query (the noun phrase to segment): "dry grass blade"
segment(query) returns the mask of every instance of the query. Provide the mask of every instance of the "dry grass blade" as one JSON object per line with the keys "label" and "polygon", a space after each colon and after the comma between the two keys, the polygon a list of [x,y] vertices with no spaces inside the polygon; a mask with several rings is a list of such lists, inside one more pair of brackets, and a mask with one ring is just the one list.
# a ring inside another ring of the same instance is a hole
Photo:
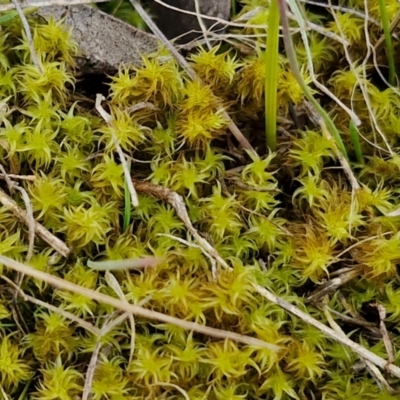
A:
{"label": "dry grass blade", "polygon": [[33,209],[28,195],[26,191],[21,187],[17,184],[12,181],[10,176],[8,176],[3,166],[0,164],[0,170],[2,173],[7,184],[10,194],[12,194],[17,190],[21,192],[23,200],[25,204],[27,216],[29,244],[28,251],[26,257],[26,261],[30,260],[33,254],[34,246],[35,235]]}
{"label": "dry grass blade", "polygon": [[36,176],[34,175],[22,175],[10,174],[6,174],[2,173],[1,175],[0,173],[0,179],[7,179],[7,177],[13,179],[26,180],[30,181],[34,181],[36,178]]}
{"label": "dry grass blade", "polygon": [[211,246],[209,242],[201,236],[193,226],[188,215],[182,196],[171,190],[162,186],[152,184],[148,182],[135,181],[135,186],[137,191],[151,195],[169,203],[175,210],[179,217],[184,223],[186,227],[204,251],[212,257],[225,268],[230,269],[229,265],[225,262],[215,249]]}
{"label": "dry grass blade", "polygon": [[368,369],[375,381],[377,383],[381,390],[385,390],[389,393],[393,394],[396,392],[389,384],[381,372],[374,364],[367,360],[364,360],[365,363]]}
{"label": "dry grass blade", "polygon": [[[95,3],[106,2],[111,0],[31,0],[29,1],[24,1],[19,4],[21,8],[35,7],[58,6],[68,6],[84,4]],[[7,11],[11,10],[16,8],[14,3],[10,4],[4,4],[0,5],[0,12]]]}
{"label": "dry grass blade", "polygon": [[170,316],[135,305],[131,304],[93,290],[88,289],[60,278],[35,269],[4,256],[0,255],[0,263],[7,267],[31,277],[40,280],[60,289],[70,291],[79,294],[129,313],[146,318],[177,326],[187,330],[222,339],[227,339],[252,346],[268,349],[275,352],[279,351],[280,347],[274,344],[252,337],[229,331],[214,328],[189,321],[182,320],[178,318]]}
{"label": "dry grass blade", "polygon": [[29,197],[27,192],[22,187],[16,186],[16,189],[21,192],[22,197],[25,204],[27,219],[29,236],[29,242],[28,251],[26,257],[26,261],[28,261],[29,262],[33,255],[34,248],[35,232],[35,222],[33,212],[33,208]]}
{"label": "dry grass blade", "polygon": [[27,20],[24,13],[23,13],[19,0],[11,0],[14,6],[17,11],[23,25],[25,31],[29,46],[32,60],[35,65],[40,73],[43,73],[43,71],[38,58],[34,47],[33,40],[30,28]]}
{"label": "dry grass blade", "polygon": [[259,294],[275,304],[276,304],[292,314],[296,316],[306,323],[318,329],[334,340],[335,340],[348,347],[362,358],[367,360],[384,370],[389,372],[400,379],[400,368],[392,364],[388,363],[388,361],[380,357],[353,341],[343,334],[339,333],[323,324],[293,305],[280,298],[265,288],[255,284],[252,285]]}
{"label": "dry grass blade", "polygon": [[[126,314],[121,315],[114,319],[116,312],[107,317],[105,322],[104,322],[103,326],[99,332],[96,344],[91,357],[87,370],[81,400],[88,400],[91,396],[91,391],[95,372],[99,363],[99,357],[100,351],[104,343],[102,341],[103,336],[107,334],[115,325],[123,322],[127,318]],[[103,354],[107,352],[108,351],[103,351]]]}
{"label": "dry grass blade", "polygon": [[326,308],[330,313],[335,315],[335,316],[348,324],[352,324],[353,325],[362,327],[369,330],[371,332],[376,335],[379,335],[379,331],[374,323],[369,322],[365,320],[360,317],[352,317],[341,313],[334,310],[327,306],[325,306]]}
{"label": "dry grass blade", "polygon": [[[307,29],[310,24],[307,20],[305,16],[301,13],[300,9],[295,0],[289,0],[291,10],[294,13],[296,22],[298,23],[301,29],[300,32],[304,47],[307,57],[308,69],[313,82],[324,94],[328,96],[336,102],[351,118],[355,122],[356,126],[362,125],[358,116],[348,107],[323,84],[319,82],[315,74],[313,62],[312,55],[307,34]],[[348,45],[348,43],[344,43],[343,45]]]}
{"label": "dry grass blade", "polygon": [[[34,221],[34,227],[36,234],[40,237],[62,256],[67,257],[71,251],[66,245],[66,244],[56,237],[51,233],[44,227],[36,221]],[[23,223],[29,226],[29,217],[27,213],[23,210],[4,192],[0,188],[0,203],[4,205],[7,208],[11,210],[15,217]]]}
{"label": "dry grass blade", "polygon": [[0,275],[0,278],[4,280],[14,288],[17,294],[21,296],[25,301],[28,301],[39,306],[47,309],[53,312],[61,315],[67,319],[71,320],[71,321],[75,322],[83,328],[93,333],[93,334],[100,335],[100,330],[89,322],[86,321],[65,310],[63,310],[48,303],[35,298],[31,296],[26,294],[21,288],[8,278],[4,275]]}
{"label": "dry grass blade", "polygon": [[380,321],[379,329],[385,346],[386,351],[388,355],[388,363],[393,363],[395,359],[395,356],[393,346],[388,333],[385,323],[386,315],[386,311],[384,307],[380,304],[376,304],[376,306],[378,310]]}
{"label": "dry grass blade", "polygon": [[[387,382],[380,371],[375,364],[370,361],[366,359],[362,358],[362,362],[366,362],[365,363],[368,369],[374,379],[381,388],[381,391],[384,386],[391,394],[393,390]],[[345,334],[338,324],[333,319],[327,307],[324,307],[324,312],[328,322],[331,326],[334,331],[339,335],[346,338]]]}
{"label": "dry grass blade", "polygon": [[336,291],[339,287],[345,284],[356,277],[360,275],[361,272],[359,268],[355,268],[342,274],[338,277],[331,279],[322,285],[315,291],[307,297],[306,302],[313,303],[318,302],[320,298],[326,295]]}
{"label": "dry grass blade", "polygon": [[98,359],[100,351],[101,348],[103,344],[100,340],[98,340],[92,353],[92,354],[88,367],[86,374],[84,386],[81,399],[83,400],[87,400],[90,398],[92,385],[96,368],[98,364]]}
{"label": "dry grass blade", "polygon": [[[127,303],[129,302],[126,299],[122,289],[118,281],[113,274],[108,271],[107,271],[105,275],[105,278],[108,284],[114,291],[121,300]],[[136,331],[135,324],[135,320],[133,314],[128,314],[129,321],[131,326],[131,337],[129,363],[132,361],[134,353],[135,345]]]}
{"label": "dry grass blade", "polygon": [[[195,72],[190,66],[186,60],[178,52],[166,37],[155,24],[141,5],[138,0],[130,0],[130,1],[138,13],[152,31],[174,57],[181,66],[193,80],[200,80],[197,76]],[[254,150],[250,143],[248,141],[237,126],[232,120],[226,111],[221,106],[218,111],[221,111],[223,118],[227,120],[229,129],[244,149]]]}

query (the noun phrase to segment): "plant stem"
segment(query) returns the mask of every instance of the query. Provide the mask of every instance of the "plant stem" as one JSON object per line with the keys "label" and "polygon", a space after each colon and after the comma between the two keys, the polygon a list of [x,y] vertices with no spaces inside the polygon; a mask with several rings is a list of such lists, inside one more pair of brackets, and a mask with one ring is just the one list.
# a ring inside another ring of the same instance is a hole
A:
{"label": "plant stem", "polygon": [[237,5],[236,0],[231,0],[231,17],[235,17],[237,14]]}
{"label": "plant stem", "polygon": [[266,139],[267,147],[272,151],[276,150],[277,141],[276,136],[277,114],[277,87],[279,68],[278,60],[279,40],[279,21],[280,17],[279,13],[278,0],[271,0],[269,11],[266,47],[266,53],[265,55],[267,59],[265,78],[265,115]]}
{"label": "plant stem", "polygon": [[325,110],[320,105],[314,97],[302,76],[298,65],[296,55],[290,33],[287,14],[287,5],[285,0],[277,0],[279,4],[279,8],[280,12],[282,29],[286,52],[292,72],[307,98],[312,104],[318,112],[321,117],[324,121],[329,131],[333,137],[337,145],[344,157],[348,160],[347,152],[339,133],[333,121]]}
{"label": "plant stem", "polygon": [[349,127],[349,131],[351,140],[353,144],[353,146],[355,153],[356,158],[358,163],[363,164],[364,162],[359,137],[358,130],[353,120],[350,120]]}
{"label": "plant stem", "polygon": [[386,8],[385,0],[378,0],[381,20],[382,26],[384,33],[386,45],[386,53],[388,61],[389,73],[389,77],[388,82],[389,80],[390,85],[395,86],[395,64],[394,57],[393,44],[391,39],[390,28]]}
{"label": "plant stem", "polygon": [[124,214],[123,225],[123,229],[124,233],[128,228],[131,220],[131,201],[130,194],[127,182],[125,179],[124,190]]}

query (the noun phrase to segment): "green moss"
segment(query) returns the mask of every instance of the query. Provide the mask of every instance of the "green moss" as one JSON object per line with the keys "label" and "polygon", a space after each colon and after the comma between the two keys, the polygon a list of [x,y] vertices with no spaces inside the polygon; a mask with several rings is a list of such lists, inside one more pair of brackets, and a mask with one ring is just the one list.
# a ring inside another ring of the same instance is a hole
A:
{"label": "green moss", "polygon": [[[302,94],[284,56],[280,56],[279,92],[278,147],[275,153],[238,150],[219,107],[225,108],[256,149],[264,149],[264,85],[266,57],[262,48],[265,38],[256,36],[229,48],[218,45],[193,53],[188,60],[203,82],[191,80],[163,50],[143,57],[143,67],[122,66],[110,83],[109,109],[113,123],[102,121],[88,102],[74,100],[77,46],[60,23],[30,20],[42,73],[31,62],[29,48],[20,24],[2,26],[0,45],[0,88],[1,98],[0,153],[4,168],[11,174],[36,176],[21,183],[29,195],[34,218],[71,247],[71,257],[63,258],[37,237],[30,266],[114,297],[121,290],[128,302],[183,319],[261,339],[280,346],[278,352],[207,336],[141,318],[135,318],[135,345],[132,349],[132,325],[126,318],[104,334],[91,389],[93,399],[177,399],[187,393],[190,399],[389,399],[395,396],[382,391],[366,369],[353,371],[359,360],[352,352],[263,298],[254,290],[254,283],[261,284],[328,325],[328,318],[321,308],[324,303],[338,313],[366,319],[370,324],[354,325],[331,313],[337,324],[350,338],[387,359],[375,321],[368,311],[372,303],[381,303],[387,311],[386,323],[394,348],[395,364],[399,366],[400,346],[396,328],[400,322],[398,268],[400,249],[400,218],[384,216],[399,207],[399,88],[379,88],[370,64],[364,77],[361,64],[348,65],[342,45],[331,36],[308,32],[313,63],[319,80],[359,116],[364,165],[349,160],[362,189],[353,192],[333,150],[333,143],[322,135],[301,108]],[[16,304],[8,289],[0,292],[0,386],[11,399],[19,395],[27,384],[29,396],[38,400],[80,397],[91,356],[100,338],[62,315],[19,299]],[[209,256],[198,246],[171,204],[139,192],[139,207],[132,208],[130,222],[123,227],[125,183],[114,135],[131,163],[132,178],[164,186],[182,195],[193,225],[232,268],[228,271],[218,267],[214,277]],[[20,286],[27,293],[87,321],[100,329],[119,315],[113,308],[25,277]],[[367,50],[359,29],[362,18],[342,12],[336,22],[321,10],[312,14],[307,9],[306,16],[332,33],[343,33],[349,42],[348,52],[354,60],[362,60]],[[28,229],[4,206],[0,210],[0,253],[20,261],[25,259],[29,242]],[[112,288],[109,275],[86,267],[87,260],[111,260],[135,258],[152,255],[163,258],[157,266],[140,271],[118,271]],[[359,267],[359,276],[336,289],[317,305],[305,304],[305,298],[343,267]],[[230,28],[236,34],[264,34],[265,28],[251,27],[250,23],[264,24],[269,11],[265,1],[243,1],[241,16],[253,10],[248,26]],[[326,110],[333,117],[349,151],[351,146],[348,114],[330,97],[320,96]],[[305,47],[296,33],[293,37],[304,77],[308,80]],[[26,207],[19,192],[2,186],[21,207]],[[300,122],[297,128],[289,121],[291,102]],[[390,19],[400,10],[397,2],[391,2],[387,12]],[[369,23],[371,38],[380,36],[377,25]],[[398,388],[399,379],[385,374],[392,388]],[[370,14],[378,17],[376,2],[370,2]],[[364,1],[352,1],[351,6],[363,11]],[[15,275],[1,265],[1,272],[15,281]],[[367,104],[359,82],[369,92]],[[131,108],[138,103],[151,103],[150,107]]]}

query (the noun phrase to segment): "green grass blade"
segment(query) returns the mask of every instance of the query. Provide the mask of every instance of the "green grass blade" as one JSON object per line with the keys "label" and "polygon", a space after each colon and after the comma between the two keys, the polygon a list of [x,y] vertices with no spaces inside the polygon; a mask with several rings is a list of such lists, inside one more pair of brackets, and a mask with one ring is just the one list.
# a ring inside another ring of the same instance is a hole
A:
{"label": "green grass blade", "polygon": [[237,14],[237,5],[236,0],[231,0],[231,16],[232,18],[236,16]]}
{"label": "green grass blade", "polygon": [[355,124],[351,119],[349,125],[349,129],[350,137],[352,142],[356,157],[357,162],[361,164],[363,164],[364,163],[362,151],[360,143],[358,130]]}
{"label": "green grass blade", "polygon": [[[131,206],[132,208],[131,201],[131,197],[127,182],[125,179],[124,190],[124,207],[123,228],[124,233],[128,228],[130,224],[131,220]],[[128,168],[130,171],[130,162],[128,162]]]}
{"label": "green grass blade", "polygon": [[0,25],[3,25],[13,20],[18,17],[18,12],[14,10],[10,10],[12,11],[9,11],[0,16]]}
{"label": "green grass blade", "polygon": [[267,146],[271,151],[275,151],[277,142],[276,136],[277,114],[277,91],[279,67],[279,60],[278,56],[279,44],[279,23],[280,17],[278,4],[278,0],[271,0],[268,19],[268,25],[266,47],[266,56],[267,60],[265,78],[265,108],[266,140]]}
{"label": "green grass blade", "polygon": [[[15,10],[11,10],[0,14],[0,26],[8,23],[19,17],[18,12]],[[35,7],[28,7],[23,10],[24,14],[27,15],[31,14],[38,9]]]}
{"label": "green grass blade", "polygon": [[388,81],[393,87],[395,84],[395,73],[396,75],[395,67],[394,54],[393,45],[391,37],[390,28],[386,8],[385,0],[378,0],[381,20],[382,26],[384,32],[386,47],[386,53],[388,61],[389,73],[389,77]]}
{"label": "green grass blade", "polygon": [[297,61],[296,55],[291,37],[290,32],[287,14],[287,6],[285,0],[278,0],[284,41],[285,45],[286,53],[292,72],[307,98],[315,108],[325,123],[329,131],[333,137],[339,149],[345,158],[348,160],[347,152],[339,133],[333,121],[325,110],[320,105],[311,92],[308,86],[305,82],[301,74]]}

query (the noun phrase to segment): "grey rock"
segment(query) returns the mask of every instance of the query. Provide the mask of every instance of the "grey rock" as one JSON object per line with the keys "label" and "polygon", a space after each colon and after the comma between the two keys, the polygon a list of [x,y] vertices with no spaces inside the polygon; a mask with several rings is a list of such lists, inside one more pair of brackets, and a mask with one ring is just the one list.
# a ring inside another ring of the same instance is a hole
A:
{"label": "grey rock", "polygon": [[[152,0],[146,2],[152,13],[153,20],[168,38],[171,39],[184,35],[183,37],[177,40],[177,43],[187,43],[202,37],[201,29],[197,16],[186,14],[180,11],[170,9]],[[231,5],[231,0],[198,0],[200,14],[213,17],[217,17],[225,20],[229,20]],[[184,11],[196,12],[196,5],[195,0],[163,0],[163,2]],[[217,26],[215,21],[203,18],[201,19],[207,28],[219,29],[223,28],[220,23]]]}
{"label": "grey rock", "polygon": [[133,65],[141,65],[141,56],[153,52],[157,49],[158,43],[154,35],[139,30],[109,15],[89,6],[81,5],[73,6],[53,6],[40,8],[36,13],[45,18],[53,17],[57,20],[65,18],[64,23],[71,29],[73,38],[78,42],[82,57],[82,65],[89,65],[94,69],[108,71],[117,69],[121,63]]}

